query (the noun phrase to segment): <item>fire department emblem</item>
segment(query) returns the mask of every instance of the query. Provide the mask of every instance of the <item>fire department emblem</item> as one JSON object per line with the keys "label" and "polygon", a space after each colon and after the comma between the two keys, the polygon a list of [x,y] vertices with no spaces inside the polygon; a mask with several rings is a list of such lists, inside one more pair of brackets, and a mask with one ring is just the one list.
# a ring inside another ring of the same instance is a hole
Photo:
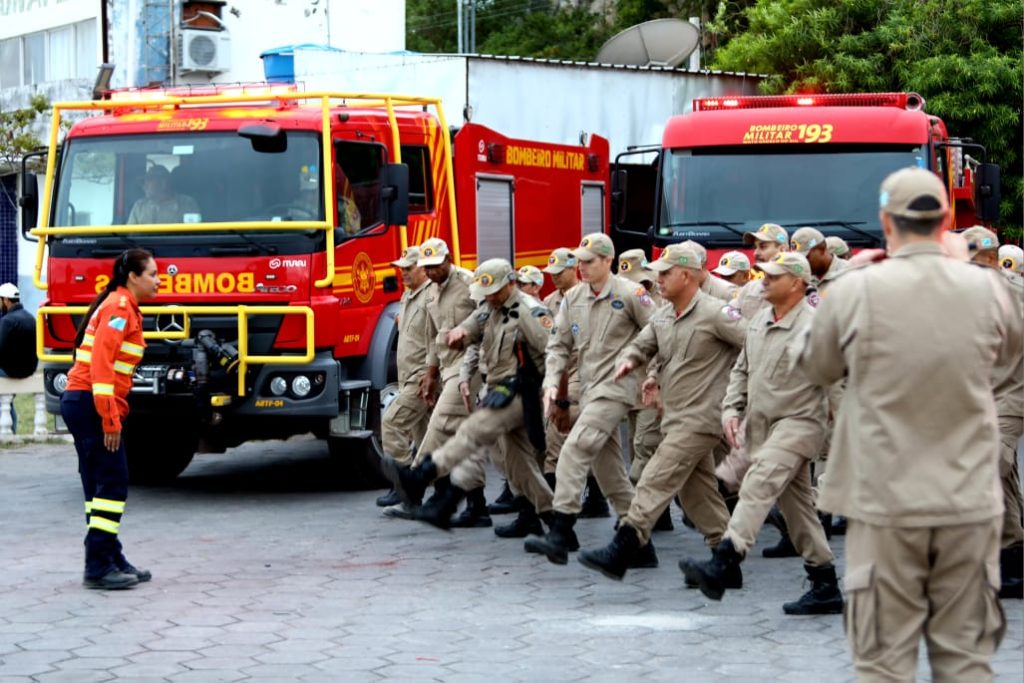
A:
{"label": "fire department emblem", "polygon": [[369,302],[373,295],[375,287],[375,276],[372,259],[364,252],[360,252],[355,258],[353,265],[352,276],[352,282],[354,291],[359,301],[363,303]]}

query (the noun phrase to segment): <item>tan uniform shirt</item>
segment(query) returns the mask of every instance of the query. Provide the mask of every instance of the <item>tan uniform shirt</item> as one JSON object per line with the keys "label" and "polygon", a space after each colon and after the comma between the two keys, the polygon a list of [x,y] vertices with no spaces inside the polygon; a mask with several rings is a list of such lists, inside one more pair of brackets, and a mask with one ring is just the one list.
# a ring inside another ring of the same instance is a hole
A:
{"label": "tan uniform shirt", "polygon": [[720,300],[698,291],[686,309],[677,316],[672,303],[667,303],[658,309],[649,322],[615,362],[615,367],[627,360],[639,364],[652,357],[658,362],[661,393],[664,406],[661,430],[666,434],[670,429],[681,428],[695,433],[722,434],[721,413],[727,378],[737,349],[743,346],[747,324],[727,305]]}
{"label": "tan uniform shirt", "polygon": [[543,373],[545,367],[544,358],[545,348],[554,323],[549,311],[537,300],[516,290],[511,295],[500,310],[495,310],[485,303],[458,325],[467,331],[467,343],[480,343],[480,364],[487,368],[487,384],[493,386],[516,375],[518,363],[515,347],[517,341],[524,341],[539,372]]}
{"label": "tan uniform shirt", "polygon": [[193,214],[200,217],[200,208],[194,199],[187,195],[176,194],[164,199],[141,198],[133,206],[128,219],[128,224],[151,224],[182,223],[186,214]]}
{"label": "tan uniform shirt", "polygon": [[700,288],[704,293],[721,300],[728,302],[733,299],[740,288],[736,285],[726,281],[712,274],[708,273]]}
{"label": "tan uniform shirt", "polygon": [[[578,402],[580,397],[580,382],[578,368],[578,353],[574,350],[571,354],[568,369],[568,399],[572,401]],[[554,313],[560,309],[561,303],[564,298],[564,293],[557,289],[542,300],[543,305],[550,311]]]}
{"label": "tan uniform shirt", "polygon": [[825,274],[820,278],[812,278],[812,285],[818,289],[819,293],[823,292],[832,282],[839,275],[849,268],[848,262],[840,258],[833,255],[831,263]]}
{"label": "tan uniform shirt", "polygon": [[[995,366],[993,380],[993,387],[998,417],[1024,417],[1024,355],[1019,355],[1015,358],[1002,358]],[[1024,283],[1019,276],[1002,278],[1006,283],[1006,289],[1014,305],[1013,311],[1019,322],[1024,316]]]}
{"label": "tan uniform shirt", "polygon": [[775,321],[772,306],[763,308],[749,324],[744,347],[732,369],[724,402],[723,422],[729,417],[746,418],[746,443],[749,451],[754,452],[771,437],[772,445],[809,459],[817,457],[820,453],[825,436],[827,414],[825,390],[811,382],[801,368],[792,362],[799,351],[799,344],[813,317],[814,310],[805,299],[779,320]]}
{"label": "tan uniform shirt", "polygon": [[730,304],[733,307],[740,311],[743,318],[749,320],[753,318],[761,309],[768,305],[764,298],[763,278],[749,282],[737,290]]}
{"label": "tan uniform shirt", "polygon": [[945,257],[937,243],[911,243],[878,264],[851,270],[833,283],[817,310],[800,361],[811,380],[826,387],[846,375],[847,383],[829,453],[829,473],[818,500],[822,509],[877,526],[927,527],[981,522],[1001,514],[1003,506],[998,471],[999,437],[991,381],[995,359],[1021,354],[1021,322],[1008,314],[1011,304],[996,273]]}
{"label": "tan uniform shirt", "polygon": [[461,268],[453,266],[447,280],[440,284],[431,282],[427,297],[426,308],[427,316],[425,321],[427,344],[426,365],[439,368],[442,383],[458,375],[465,349],[450,349],[445,342],[447,333],[470,315],[476,307],[469,293],[469,287],[472,280],[472,274]]}
{"label": "tan uniform shirt", "polygon": [[407,290],[402,294],[398,322],[397,362],[398,380],[400,385],[418,383],[426,369],[427,347],[426,326],[425,328],[427,292],[430,284],[429,280],[415,290]]}
{"label": "tan uniform shirt", "polygon": [[573,352],[577,352],[582,394],[587,401],[600,398],[615,400],[632,406],[635,401],[639,385],[636,371],[618,382],[613,381],[616,360],[622,351],[647,323],[655,308],[653,301],[643,286],[616,275],[611,275],[599,294],[595,295],[587,282],[581,283],[567,292],[556,316],[555,329],[547,345],[547,366],[544,388],[557,387]]}

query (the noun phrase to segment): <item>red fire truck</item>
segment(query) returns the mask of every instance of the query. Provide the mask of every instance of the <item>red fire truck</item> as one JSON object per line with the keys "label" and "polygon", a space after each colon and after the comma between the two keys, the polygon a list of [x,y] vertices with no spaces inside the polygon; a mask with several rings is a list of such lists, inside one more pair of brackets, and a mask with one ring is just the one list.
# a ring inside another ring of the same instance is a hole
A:
{"label": "red fire truck", "polygon": [[999,167],[985,162],[985,148],[965,139],[950,138],[942,120],[926,112],[924,99],[914,93],[889,93],[702,98],[694,101],[692,113],[673,117],[667,124],[661,145],[636,148],[618,156],[613,167],[613,234],[621,247],[657,245],[691,239],[707,246],[712,264],[724,250],[743,249],[742,234],[770,221],[792,230],[803,225],[817,227],[826,235],[838,235],[855,247],[881,246],[883,237],[878,219],[878,188],[888,173],[912,165],[935,171],[948,186],[958,228],[999,218]]}
{"label": "red fire truck", "polygon": [[[249,440],[279,438],[310,432],[327,441],[333,455],[345,459],[350,486],[377,482],[379,415],[394,394],[396,329],[400,279],[390,263],[404,248],[436,235],[448,240],[455,262],[471,269],[484,258],[506,257],[519,266],[544,264],[552,248],[577,244],[581,234],[607,226],[608,141],[595,135],[578,147],[510,139],[482,126],[467,123],[451,137],[438,99],[354,93],[300,92],[292,85],[255,87],[125,91],[100,101],[55,104],[44,188],[40,195],[30,174],[25,176],[25,230],[39,238],[35,282],[48,293],[39,313],[39,353],[44,365],[47,406],[54,413],[66,383],[75,328],[89,301],[108,281],[112,258],[128,246],[152,250],[160,267],[160,297],[143,309],[149,345],[135,378],[125,436],[132,478],[153,481],[177,477],[198,450],[217,452]],[[177,197],[178,213],[167,218],[135,209],[151,174]],[[56,134],[64,113],[92,113],[73,124],[59,149]]]}

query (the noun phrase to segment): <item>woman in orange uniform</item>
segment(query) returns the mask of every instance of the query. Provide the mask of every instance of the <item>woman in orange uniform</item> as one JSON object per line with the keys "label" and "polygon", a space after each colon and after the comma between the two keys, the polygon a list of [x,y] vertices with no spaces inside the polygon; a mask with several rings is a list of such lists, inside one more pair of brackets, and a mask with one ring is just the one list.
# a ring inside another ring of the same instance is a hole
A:
{"label": "woman in orange uniform", "polygon": [[138,302],[155,297],[159,285],[156,262],[149,251],[130,248],[115,260],[111,281],[92,303],[78,330],[75,342],[75,363],[69,374],[67,388],[61,398],[61,413],[74,438],[85,499],[87,525],[84,585],[89,588],[106,589],[128,588],[151,578],[150,572],[133,567],[122,554],[118,533],[127,495],[128,473],[124,445],[121,438],[122,424],[128,413],[127,395],[131,389],[135,365],[141,360],[145,346]]}

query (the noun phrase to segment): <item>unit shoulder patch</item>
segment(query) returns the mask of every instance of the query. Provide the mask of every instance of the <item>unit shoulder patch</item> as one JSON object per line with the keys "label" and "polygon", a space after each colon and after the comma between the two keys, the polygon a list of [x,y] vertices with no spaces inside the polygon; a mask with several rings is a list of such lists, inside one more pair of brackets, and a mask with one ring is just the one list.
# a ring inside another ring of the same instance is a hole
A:
{"label": "unit shoulder patch", "polygon": [[653,300],[645,287],[641,286],[634,291],[635,295],[643,306],[653,306]]}
{"label": "unit shoulder patch", "polygon": [[721,313],[731,320],[740,320],[742,317],[740,310],[730,305],[727,305],[721,308]]}
{"label": "unit shoulder patch", "polygon": [[108,326],[114,329],[122,332],[125,328],[127,320],[125,318],[117,316],[112,316],[108,322]]}

